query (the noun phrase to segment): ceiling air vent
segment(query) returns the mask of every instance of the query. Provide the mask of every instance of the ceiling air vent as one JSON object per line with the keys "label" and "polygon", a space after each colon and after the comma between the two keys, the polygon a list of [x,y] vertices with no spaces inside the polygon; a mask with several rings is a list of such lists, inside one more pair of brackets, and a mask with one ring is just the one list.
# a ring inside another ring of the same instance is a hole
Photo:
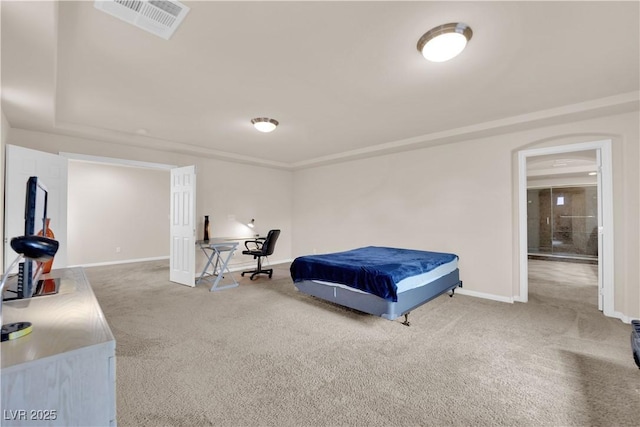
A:
{"label": "ceiling air vent", "polygon": [[93,5],[98,9],[140,28],[167,40],[171,37],[190,9],[177,1],[161,0],[150,0],[146,1],[138,0],[96,0]]}

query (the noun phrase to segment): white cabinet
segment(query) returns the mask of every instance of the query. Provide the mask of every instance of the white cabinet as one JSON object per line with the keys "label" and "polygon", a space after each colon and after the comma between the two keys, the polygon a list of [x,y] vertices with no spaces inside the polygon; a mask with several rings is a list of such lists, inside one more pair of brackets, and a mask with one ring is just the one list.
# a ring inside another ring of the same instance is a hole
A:
{"label": "white cabinet", "polygon": [[115,375],[115,340],[83,270],[79,268],[54,270],[47,276],[61,281],[59,294],[5,302],[3,310],[4,323],[23,321],[32,322],[34,332],[14,340],[1,343],[1,405],[0,422],[1,426],[40,425],[83,426],[108,426],[116,424]]}

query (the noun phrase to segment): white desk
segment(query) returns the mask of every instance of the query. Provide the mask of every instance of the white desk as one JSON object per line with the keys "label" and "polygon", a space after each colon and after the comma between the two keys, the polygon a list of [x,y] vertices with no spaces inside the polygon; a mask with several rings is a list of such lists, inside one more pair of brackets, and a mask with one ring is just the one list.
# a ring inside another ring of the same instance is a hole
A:
{"label": "white desk", "polygon": [[[216,291],[236,287],[239,285],[228,268],[228,264],[236,249],[242,239],[237,239],[216,238],[206,241],[196,241],[207,258],[207,262],[200,276],[196,281],[196,285],[203,281],[208,281],[212,283],[210,291]],[[232,284],[220,285],[220,281],[225,277],[226,273],[232,280]]]}

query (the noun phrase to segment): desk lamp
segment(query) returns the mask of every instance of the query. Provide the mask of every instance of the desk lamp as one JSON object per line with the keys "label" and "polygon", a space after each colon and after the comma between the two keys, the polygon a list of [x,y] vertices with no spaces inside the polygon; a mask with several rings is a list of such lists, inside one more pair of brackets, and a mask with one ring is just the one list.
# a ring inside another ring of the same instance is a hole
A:
{"label": "desk lamp", "polygon": [[[10,244],[12,249],[19,254],[9,267],[4,275],[0,284],[0,297],[2,297],[7,280],[11,271],[18,262],[23,258],[43,262],[52,259],[55,255],[59,247],[59,242],[46,237],[33,235],[12,238]],[[15,339],[28,334],[32,331],[32,324],[29,322],[16,322],[8,324],[2,324],[2,301],[0,299],[0,309],[1,341],[5,341]]]}
{"label": "desk lamp", "polygon": [[256,232],[255,227],[255,219],[251,219],[251,221],[245,225],[247,225],[247,227],[251,228],[254,233],[255,231],[254,237],[258,237],[260,235]]}

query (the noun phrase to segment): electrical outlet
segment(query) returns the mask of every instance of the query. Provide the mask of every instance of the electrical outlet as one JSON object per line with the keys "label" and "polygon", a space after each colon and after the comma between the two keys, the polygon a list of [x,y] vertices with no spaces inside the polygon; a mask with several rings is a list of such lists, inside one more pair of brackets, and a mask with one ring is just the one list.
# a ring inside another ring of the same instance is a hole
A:
{"label": "electrical outlet", "polygon": [[121,251],[121,247],[116,247],[115,251],[116,253],[120,253]]}

